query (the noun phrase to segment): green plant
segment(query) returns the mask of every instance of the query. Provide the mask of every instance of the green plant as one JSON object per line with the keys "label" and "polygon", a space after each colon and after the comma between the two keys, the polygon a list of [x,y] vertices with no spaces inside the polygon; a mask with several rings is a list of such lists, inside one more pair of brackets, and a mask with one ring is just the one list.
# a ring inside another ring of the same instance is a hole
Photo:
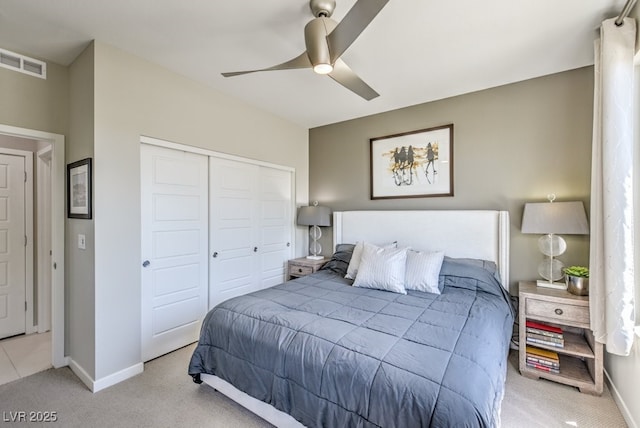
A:
{"label": "green plant", "polygon": [[589,270],[587,267],[579,266],[571,266],[564,269],[565,276],[566,275],[570,275],[571,276],[589,278]]}

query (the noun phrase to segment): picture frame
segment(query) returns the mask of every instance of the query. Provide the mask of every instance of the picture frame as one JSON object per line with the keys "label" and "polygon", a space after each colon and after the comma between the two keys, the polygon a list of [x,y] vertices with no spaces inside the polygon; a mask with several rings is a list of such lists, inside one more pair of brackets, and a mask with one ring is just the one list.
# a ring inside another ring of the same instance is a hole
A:
{"label": "picture frame", "polygon": [[453,124],[440,126],[370,139],[370,175],[371,199],[416,198],[454,196],[453,179]]}
{"label": "picture frame", "polygon": [[68,218],[83,219],[92,219],[92,158],[86,158],[67,165],[67,214]]}

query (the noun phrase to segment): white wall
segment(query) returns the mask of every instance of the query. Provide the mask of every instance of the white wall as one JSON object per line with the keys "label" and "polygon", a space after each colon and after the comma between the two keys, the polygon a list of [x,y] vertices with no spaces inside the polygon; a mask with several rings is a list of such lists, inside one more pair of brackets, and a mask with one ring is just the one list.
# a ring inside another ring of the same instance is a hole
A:
{"label": "white wall", "polygon": [[[308,200],[308,130],[247,105],[202,85],[100,42],[95,42],[95,135],[94,160],[95,278],[95,379],[100,380],[141,362],[140,311],[141,306],[140,287],[141,251],[140,232],[140,159],[139,140],[142,135],[293,167],[296,171],[296,199],[300,205]],[[296,240],[296,254],[303,252],[303,233]]]}

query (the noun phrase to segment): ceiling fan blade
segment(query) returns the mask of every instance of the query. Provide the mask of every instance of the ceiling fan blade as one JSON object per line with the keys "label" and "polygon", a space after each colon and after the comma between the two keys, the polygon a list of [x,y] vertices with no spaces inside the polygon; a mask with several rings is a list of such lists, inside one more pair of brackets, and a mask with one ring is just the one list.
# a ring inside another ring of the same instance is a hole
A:
{"label": "ceiling fan blade", "polygon": [[301,55],[283,63],[267,68],[262,69],[245,71],[234,72],[230,72],[220,73],[225,77],[230,77],[252,73],[256,72],[278,70],[296,69],[307,68],[311,68],[312,66],[307,54],[305,50]]}
{"label": "ceiling fan blade", "polygon": [[379,96],[379,94],[369,86],[361,79],[347,66],[345,62],[339,59],[335,62],[333,71],[329,75],[333,80],[360,96],[368,101]]}
{"label": "ceiling fan blade", "polygon": [[387,4],[389,0],[358,0],[338,25],[327,37],[332,62],[336,61],[351,45],[382,9]]}

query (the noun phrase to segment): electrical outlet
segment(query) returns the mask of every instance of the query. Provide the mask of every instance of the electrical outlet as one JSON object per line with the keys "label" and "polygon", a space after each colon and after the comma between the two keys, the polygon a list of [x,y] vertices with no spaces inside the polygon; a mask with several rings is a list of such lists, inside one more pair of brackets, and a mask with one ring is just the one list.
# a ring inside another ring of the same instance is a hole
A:
{"label": "electrical outlet", "polygon": [[78,248],[82,250],[85,250],[86,248],[86,239],[84,234],[79,234],[78,237]]}

